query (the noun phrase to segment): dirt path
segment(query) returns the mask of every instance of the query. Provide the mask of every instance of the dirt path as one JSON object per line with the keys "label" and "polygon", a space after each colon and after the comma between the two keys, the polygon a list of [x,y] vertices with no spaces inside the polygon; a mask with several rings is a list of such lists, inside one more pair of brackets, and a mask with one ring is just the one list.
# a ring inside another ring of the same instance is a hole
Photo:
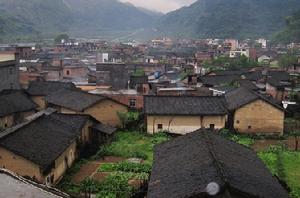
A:
{"label": "dirt path", "polygon": [[126,158],[110,156],[108,156],[101,160],[93,161],[91,161],[83,165],[82,166],[78,172],[72,177],[72,181],[74,184],[78,184],[86,178],[89,177],[91,177],[98,181],[103,181],[103,179],[109,174],[107,173],[98,173],[97,170],[101,165],[101,164],[108,163],[115,163],[120,162],[126,160]]}

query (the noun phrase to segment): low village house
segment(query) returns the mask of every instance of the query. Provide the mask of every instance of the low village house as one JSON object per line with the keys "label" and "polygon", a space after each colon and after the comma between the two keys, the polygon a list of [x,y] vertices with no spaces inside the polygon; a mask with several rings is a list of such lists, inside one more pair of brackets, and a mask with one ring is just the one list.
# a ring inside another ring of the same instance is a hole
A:
{"label": "low village house", "polygon": [[182,96],[180,97],[176,96],[145,96],[144,110],[147,128],[147,132],[151,134],[157,133],[161,131],[167,131],[171,133],[178,134],[184,134],[189,133],[196,130],[200,128],[214,128],[219,129],[224,128],[227,118],[227,112],[225,98],[223,97],[212,97]]}
{"label": "low village house", "polygon": [[113,134],[115,132],[111,128],[105,126],[86,115],[63,114],[55,113],[55,110],[47,109],[47,110],[29,117],[27,121],[21,124],[7,130],[0,134],[0,167],[8,169],[20,175],[51,186],[57,183],[62,177],[68,168],[70,168],[74,162],[85,150],[87,145],[94,143],[99,144],[98,140],[100,140],[99,133]]}
{"label": "low village house", "polygon": [[4,91],[0,92],[0,131],[7,128],[11,127],[23,121],[24,121],[25,117],[35,113],[37,106],[26,94],[21,91],[13,90],[6,90],[8,91]]}
{"label": "low village house", "polygon": [[156,146],[154,152],[154,162],[148,188],[147,198],[152,198],[196,198],[205,198],[209,197],[216,198],[255,198],[259,197],[270,198],[289,198],[288,193],[278,181],[269,171],[262,161],[258,158],[255,152],[243,146],[222,137],[209,130],[200,130]]}
{"label": "low village house", "polygon": [[46,104],[45,97],[61,89],[74,89],[76,88],[74,84],[72,83],[67,83],[55,81],[33,81],[35,82],[30,82],[28,89],[26,91],[29,95],[32,100],[38,105],[38,109],[41,110],[46,108]]}
{"label": "low village house", "polygon": [[62,89],[54,92],[45,98],[46,101],[49,107],[56,108],[59,112],[63,113],[74,114],[84,114],[92,116],[95,119],[100,122],[114,127],[118,127],[122,126],[122,124],[118,114],[120,112],[128,112],[128,106],[125,105],[114,100],[113,99],[97,95],[87,93],[80,90]]}
{"label": "low village house", "polygon": [[90,141],[89,128],[90,125],[88,116],[76,115],[50,114],[51,115],[42,114],[42,115],[1,133],[0,138],[0,167],[8,169],[18,174],[48,185],[52,185],[58,182],[66,171],[73,163],[78,156],[80,145],[78,144],[85,144]]}
{"label": "low village house", "polygon": [[224,94],[228,104],[228,108],[230,112],[229,121],[229,127],[235,130],[240,133],[257,134],[279,135],[283,135],[285,113],[282,107],[272,100],[268,99],[267,98],[252,91],[247,90],[246,88],[241,87],[239,88]]}

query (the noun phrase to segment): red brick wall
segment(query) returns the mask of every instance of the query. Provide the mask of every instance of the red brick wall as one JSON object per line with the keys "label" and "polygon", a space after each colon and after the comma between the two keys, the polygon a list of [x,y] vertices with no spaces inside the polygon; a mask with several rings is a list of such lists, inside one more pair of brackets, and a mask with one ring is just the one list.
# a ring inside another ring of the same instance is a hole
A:
{"label": "red brick wall", "polygon": [[143,109],[144,103],[144,99],[143,95],[123,95],[119,94],[121,95],[106,95],[106,96],[115,100],[123,104],[128,106],[130,105],[130,101],[131,99],[135,99],[136,100],[136,104],[135,109]]}

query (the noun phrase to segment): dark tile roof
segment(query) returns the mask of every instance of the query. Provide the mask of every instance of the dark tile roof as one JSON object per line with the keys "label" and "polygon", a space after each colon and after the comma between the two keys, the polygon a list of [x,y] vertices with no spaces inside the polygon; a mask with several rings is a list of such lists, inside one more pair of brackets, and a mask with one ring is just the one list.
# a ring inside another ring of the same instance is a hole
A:
{"label": "dark tile roof", "polygon": [[110,135],[116,132],[117,130],[116,128],[106,125],[99,123],[100,124],[96,124],[94,127],[94,129],[98,130],[100,132]]}
{"label": "dark tile roof", "polygon": [[34,102],[29,99],[22,91],[4,91],[0,93],[0,117],[8,115],[19,112],[22,112],[34,110],[37,106]]}
{"label": "dark tile roof", "polygon": [[204,76],[198,77],[198,82],[202,82],[204,85],[209,86],[219,86],[229,84],[234,82],[240,78],[240,76],[236,75],[221,75],[219,76]]}
{"label": "dark tile roof", "polygon": [[247,70],[219,70],[215,71],[212,71],[208,73],[213,73],[217,75],[241,75],[247,73]]}
{"label": "dark tile roof", "polygon": [[[259,197],[270,198],[289,198],[288,194],[275,178],[272,175],[262,162],[257,156],[255,152],[243,146],[228,140],[207,130],[200,130],[159,145],[155,147],[154,162],[148,188],[147,198],[182,198],[197,197],[201,198],[208,197],[226,197],[245,198],[243,197],[255,198]],[[212,181],[220,186],[220,192],[214,196],[208,196],[206,188]]]}
{"label": "dark tile roof", "polygon": [[238,82],[241,87],[244,87],[251,90],[254,90],[255,91],[260,89],[253,83],[249,80],[245,80],[247,79],[243,80],[239,80]]}
{"label": "dark tile roof", "polygon": [[285,71],[268,71],[267,75],[269,79],[273,79],[279,81],[288,81],[290,78],[289,74]]}
{"label": "dark tile roof", "polygon": [[228,108],[230,111],[235,110],[245,105],[255,101],[259,99],[263,100],[268,103],[281,110],[282,110],[282,107],[272,101],[261,95],[244,87],[239,87],[241,88],[238,88],[225,94],[225,96],[228,106]]}
{"label": "dark tile roof", "polygon": [[130,76],[130,88],[135,88],[136,85],[141,84],[147,84],[148,82],[148,76]]}
{"label": "dark tile roof", "polygon": [[14,153],[21,156],[30,161],[40,166],[43,171],[47,170],[62,153],[79,137],[80,131],[83,126],[86,116],[79,115],[75,115],[71,116],[62,114],[59,115],[55,114],[51,114],[49,115],[43,115],[33,120],[29,121],[25,124],[20,127],[13,130],[9,130],[8,134],[6,131],[2,132],[6,135],[1,136],[0,141],[0,146],[5,148]]}
{"label": "dark tile roof", "polygon": [[259,70],[245,74],[245,78],[248,80],[253,81],[258,81],[264,78],[265,76],[263,75],[263,71]]}
{"label": "dark tile roof", "polygon": [[28,93],[33,96],[46,96],[60,89],[64,89],[66,88],[71,89],[75,89],[76,88],[74,84],[72,83],[61,82],[55,81],[33,81],[32,83],[31,81],[27,90]]}
{"label": "dark tile roof", "polygon": [[73,110],[78,111],[82,111],[103,100],[107,98],[100,96],[92,94],[78,90],[65,89],[61,89],[49,95],[45,98],[48,103],[67,108]]}
{"label": "dark tile roof", "polygon": [[144,110],[146,114],[151,115],[223,115],[227,114],[225,98],[223,97],[196,96],[146,96],[144,99]]}

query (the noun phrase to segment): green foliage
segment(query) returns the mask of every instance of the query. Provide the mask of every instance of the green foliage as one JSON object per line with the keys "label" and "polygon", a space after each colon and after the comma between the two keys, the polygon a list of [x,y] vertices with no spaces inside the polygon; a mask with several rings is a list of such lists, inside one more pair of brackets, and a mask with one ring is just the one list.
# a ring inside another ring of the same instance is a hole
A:
{"label": "green foliage", "polygon": [[279,66],[283,67],[287,67],[293,64],[297,63],[298,59],[298,57],[294,55],[286,54],[287,55],[282,55],[279,60]]}
{"label": "green foliage", "polygon": [[62,191],[66,192],[70,194],[74,194],[77,195],[79,194],[81,189],[80,186],[76,185],[71,182],[71,177],[80,170],[81,166],[88,162],[84,159],[77,162],[69,169],[68,169],[66,174],[57,186],[58,188],[64,190]]}
{"label": "green foliage", "polygon": [[284,30],[277,34],[275,36],[273,40],[275,41],[273,42],[285,43],[300,42],[300,9],[299,11],[294,13],[293,15],[286,18],[286,26],[287,26]]}
{"label": "green foliage", "polygon": [[237,143],[245,146],[250,147],[255,143],[255,140],[253,138],[249,137],[246,135],[242,135],[236,134],[227,129],[222,129],[220,133],[221,135],[222,136]]}
{"label": "green foliage", "polygon": [[87,193],[91,194],[92,193],[96,192],[97,190],[97,183],[90,178],[88,177],[89,178],[85,178],[80,184],[80,192],[82,192],[86,194]]}
{"label": "green foliage", "polygon": [[230,139],[233,141],[234,141],[240,144],[248,147],[252,146],[255,142],[255,140],[249,137],[245,137],[237,135],[233,135]]}
{"label": "green foliage", "polygon": [[117,114],[122,124],[122,128],[125,129],[132,129],[132,126],[136,126],[135,127],[139,125],[138,123],[139,121],[140,116],[141,116],[139,112],[135,111],[130,111],[128,112],[117,112]]}
{"label": "green foliage", "polygon": [[131,75],[137,77],[145,76],[145,72],[143,68],[140,68],[136,69],[136,71]]}
{"label": "green foliage", "polygon": [[98,171],[103,172],[121,171],[126,172],[140,173],[141,172],[150,173],[151,171],[151,165],[142,163],[144,164],[128,162],[125,161],[115,164],[112,163],[106,164],[101,165]]}
{"label": "green foliage", "polygon": [[269,169],[273,175],[277,175],[280,179],[286,182],[291,189],[291,191],[290,195],[294,198],[300,198],[300,177],[299,173],[300,167],[300,154],[299,152],[295,152],[287,151],[284,147],[280,146],[272,146],[269,150],[258,153],[258,155],[266,165]]}
{"label": "green foliage", "polygon": [[63,33],[58,35],[57,35],[54,40],[55,44],[60,44],[62,40],[68,41],[67,40],[69,39],[69,35],[65,33]]}
{"label": "green foliage", "polygon": [[113,142],[109,145],[104,146],[101,150],[102,157],[103,156],[117,156],[129,158],[140,158],[151,164],[153,159],[153,149],[154,145],[161,143],[167,140],[168,140],[168,136],[164,134],[158,134],[151,136],[146,135],[146,134],[135,132],[118,132],[117,134],[116,141]]}
{"label": "green foliage", "polygon": [[112,173],[114,174],[109,175],[104,181],[98,185],[98,189],[97,198],[126,198],[130,197],[133,187],[129,186],[128,183],[129,178],[128,174]]}
{"label": "green foliage", "polygon": [[210,62],[206,62],[204,63],[204,67],[208,68],[212,68],[214,69],[219,67],[224,68],[224,67],[228,69],[237,69],[245,67],[254,67],[258,66],[258,63],[247,58],[247,57],[243,55],[241,56],[236,58],[224,57],[218,57]]}

